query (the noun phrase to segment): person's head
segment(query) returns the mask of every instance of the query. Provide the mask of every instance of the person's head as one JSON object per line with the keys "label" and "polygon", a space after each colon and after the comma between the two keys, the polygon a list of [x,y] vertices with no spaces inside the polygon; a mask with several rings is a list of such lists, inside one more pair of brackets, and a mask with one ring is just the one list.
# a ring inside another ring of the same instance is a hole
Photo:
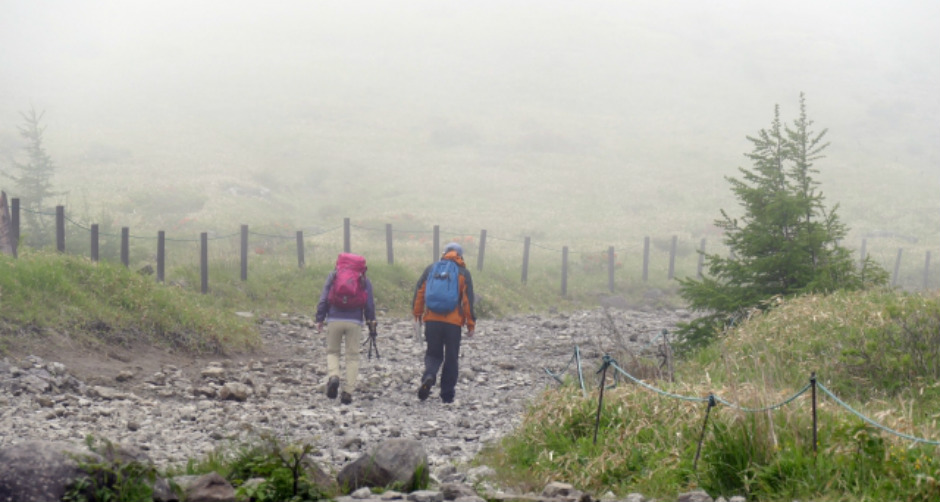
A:
{"label": "person's head", "polygon": [[445,246],[442,253],[442,256],[446,254],[451,251],[455,251],[458,256],[461,257],[463,256],[463,250],[461,245],[455,242],[451,242],[446,245]]}

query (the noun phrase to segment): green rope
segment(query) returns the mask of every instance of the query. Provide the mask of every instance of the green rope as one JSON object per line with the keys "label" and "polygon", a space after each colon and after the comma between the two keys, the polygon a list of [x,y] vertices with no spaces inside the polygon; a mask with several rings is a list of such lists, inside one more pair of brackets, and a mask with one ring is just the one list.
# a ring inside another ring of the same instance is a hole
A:
{"label": "green rope", "polygon": [[865,422],[884,431],[899,437],[913,441],[933,445],[940,445],[940,441],[930,440],[913,436],[899,432],[879,424],[855,410],[843,401],[837,397],[828,389],[823,385],[817,382],[818,389],[820,389],[838,404]]}
{"label": "green rope", "polygon": [[777,409],[788,404],[812,388],[812,384],[808,383],[804,388],[797,392],[789,398],[779,403],[762,408],[747,408],[725,400],[719,396],[715,396],[717,401],[725,405],[740,411],[756,413],[769,411]]}

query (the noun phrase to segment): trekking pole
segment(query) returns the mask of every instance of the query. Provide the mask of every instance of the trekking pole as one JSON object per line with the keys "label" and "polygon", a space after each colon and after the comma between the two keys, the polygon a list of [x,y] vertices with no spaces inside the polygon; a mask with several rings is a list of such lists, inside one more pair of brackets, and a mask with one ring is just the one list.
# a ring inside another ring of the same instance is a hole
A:
{"label": "trekking pole", "polygon": [[375,350],[376,358],[381,358],[377,346],[376,342],[377,334],[377,330],[376,321],[369,321],[368,323],[369,333],[368,340],[370,344],[369,350],[368,357],[371,361],[373,348]]}

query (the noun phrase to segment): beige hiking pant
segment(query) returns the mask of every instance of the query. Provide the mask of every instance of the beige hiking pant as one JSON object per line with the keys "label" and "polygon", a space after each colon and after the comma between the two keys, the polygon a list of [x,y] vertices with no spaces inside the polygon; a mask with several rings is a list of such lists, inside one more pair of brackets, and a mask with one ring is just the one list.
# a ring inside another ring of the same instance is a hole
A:
{"label": "beige hiking pant", "polygon": [[326,335],[327,341],[327,368],[329,377],[340,377],[340,355],[341,345],[345,340],[345,360],[346,378],[342,385],[341,390],[352,394],[355,389],[360,360],[360,353],[361,325],[355,322],[347,321],[332,321],[328,323]]}

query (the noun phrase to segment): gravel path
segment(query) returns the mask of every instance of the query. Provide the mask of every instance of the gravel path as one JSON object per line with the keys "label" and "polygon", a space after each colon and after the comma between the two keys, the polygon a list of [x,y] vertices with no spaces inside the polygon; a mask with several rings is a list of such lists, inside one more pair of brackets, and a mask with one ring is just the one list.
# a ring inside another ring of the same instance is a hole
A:
{"label": "gravel path", "polygon": [[0,360],[0,445],[33,439],[81,441],[88,434],[144,448],[159,466],[179,465],[268,431],[287,441],[305,441],[316,445],[315,457],[326,470],[337,470],[379,441],[398,437],[418,439],[425,445],[433,473],[470,461],[484,446],[510,433],[518,424],[526,405],[555,382],[544,369],[562,370],[579,346],[586,368],[596,368],[603,354],[626,350],[637,353],[656,349],[658,335],[688,317],[688,312],[599,310],[562,314],[521,316],[496,321],[481,320],[476,337],[463,339],[456,403],[442,404],[434,388],[428,401],[420,402],[415,395],[423,365],[424,342],[417,340],[410,320],[380,319],[377,346],[381,357],[368,358],[368,344],[361,345],[362,358],[358,388],[350,405],[325,398],[325,341],[308,316],[290,316],[259,322],[265,353],[213,360],[151,360],[144,356],[114,362],[91,378],[89,372],[97,363],[83,360],[81,375],[50,356]]}

